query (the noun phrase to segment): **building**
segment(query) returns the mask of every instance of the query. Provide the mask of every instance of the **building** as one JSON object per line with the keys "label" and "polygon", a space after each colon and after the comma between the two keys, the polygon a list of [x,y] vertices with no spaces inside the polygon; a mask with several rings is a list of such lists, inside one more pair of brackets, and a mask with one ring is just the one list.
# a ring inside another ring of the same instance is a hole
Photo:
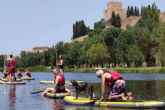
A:
{"label": "building", "polygon": [[118,13],[121,19],[123,18],[126,18],[126,11],[127,10],[123,9],[122,4],[123,6],[122,2],[115,2],[111,0],[109,1],[111,2],[107,3],[107,7],[105,11],[104,9],[104,17],[103,17],[105,21],[109,20],[111,17],[113,11],[117,16]]}
{"label": "building", "polygon": [[48,46],[37,46],[33,48],[32,51],[34,53],[40,52],[38,53],[43,52],[47,50],[48,50]]}

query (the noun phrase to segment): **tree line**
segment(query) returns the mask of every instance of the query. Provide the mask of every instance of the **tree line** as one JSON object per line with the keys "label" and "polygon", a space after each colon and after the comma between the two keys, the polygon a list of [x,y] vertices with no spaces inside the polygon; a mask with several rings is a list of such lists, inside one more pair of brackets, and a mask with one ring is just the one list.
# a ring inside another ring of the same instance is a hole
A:
{"label": "tree line", "polygon": [[[108,27],[107,24],[103,19],[99,21],[94,24],[94,29],[88,32],[87,33],[88,37],[82,42],[65,43],[61,41],[51,47],[46,51],[42,53],[27,53],[24,51],[22,51],[17,59],[17,67],[27,67],[39,65],[50,66],[54,66],[58,55],[62,55],[65,63],[65,67],[74,67],[81,68],[83,67],[112,66],[116,67],[117,66],[140,67],[146,66],[149,67],[161,66],[164,67],[165,65],[165,27],[165,23],[160,22],[159,17],[160,11],[154,3],[153,5],[149,5],[145,7],[142,7],[140,14],[141,18],[137,24],[133,27],[129,27],[123,31],[120,27],[110,24]],[[3,66],[3,54],[0,57],[0,66]]]}

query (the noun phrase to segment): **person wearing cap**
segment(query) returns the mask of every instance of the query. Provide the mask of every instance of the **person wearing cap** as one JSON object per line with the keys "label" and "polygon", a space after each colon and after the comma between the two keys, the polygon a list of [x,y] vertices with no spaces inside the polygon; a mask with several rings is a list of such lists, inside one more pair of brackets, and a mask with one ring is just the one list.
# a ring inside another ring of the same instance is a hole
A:
{"label": "person wearing cap", "polygon": [[43,96],[46,95],[47,92],[61,93],[62,92],[69,92],[70,94],[70,90],[66,89],[65,86],[65,79],[64,74],[62,74],[59,70],[52,68],[52,72],[53,72],[55,76],[54,81],[54,87],[48,88],[43,92]]}
{"label": "person wearing cap", "polygon": [[132,97],[132,93],[130,92],[131,93],[126,93],[125,86],[126,88],[126,83],[121,74],[120,74],[116,71],[109,71],[105,72],[102,70],[98,70],[96,73],[97,77],[101,79],[101,99],[99,100],[103,100],[104,98],[105,87],[109,87],[111,90],[111,91],[108,98],[111,101],[125,101],[134,99]]}

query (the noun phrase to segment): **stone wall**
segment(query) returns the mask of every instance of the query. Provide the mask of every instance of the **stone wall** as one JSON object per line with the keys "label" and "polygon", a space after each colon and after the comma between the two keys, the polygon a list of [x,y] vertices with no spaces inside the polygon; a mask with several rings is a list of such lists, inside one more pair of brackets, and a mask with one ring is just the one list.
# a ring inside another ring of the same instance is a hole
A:
{"label": "stone wall", "polygon": [[159,19],[160,17],[160,21],[165,22],[165,12],[163,12],[161,13]]}
{"label": "stone wall", "polygon": [[132,27],[135,26],[140,19],[140,17],[138,16],[129,16],[131,17],[121,19],[121,27],[122,29],[126,29],[127,25],[128,26]]}
{"label": "stone wall", "polygon": [[110,1],[107,5],[107,9],[105,10],[104,11],[104,20],[106,21],[110,19],[113,11],[114,12],[116,13],[114,14],[119,14],[121,18],[126,18],[126,10],[122,8],[122,2],[114,2]]}
{"label": "stone wall", "polygon": [[71,41],[73,42],[77,42],[75,41],[81,42],[85,40],[86,37],[87,39],[88,35],[83,35],[85,36],[82,36],[73,40]]}

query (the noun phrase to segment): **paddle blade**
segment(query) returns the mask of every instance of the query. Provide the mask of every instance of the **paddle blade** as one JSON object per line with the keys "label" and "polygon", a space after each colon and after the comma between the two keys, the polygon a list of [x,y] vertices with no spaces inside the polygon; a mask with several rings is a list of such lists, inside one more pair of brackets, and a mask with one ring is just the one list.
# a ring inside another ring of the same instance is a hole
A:
{"label": "paddle blade", "polygon": [[31,94],[37,94],[43,92],[45,90],[41,90],[39,91],[31,92]]}

